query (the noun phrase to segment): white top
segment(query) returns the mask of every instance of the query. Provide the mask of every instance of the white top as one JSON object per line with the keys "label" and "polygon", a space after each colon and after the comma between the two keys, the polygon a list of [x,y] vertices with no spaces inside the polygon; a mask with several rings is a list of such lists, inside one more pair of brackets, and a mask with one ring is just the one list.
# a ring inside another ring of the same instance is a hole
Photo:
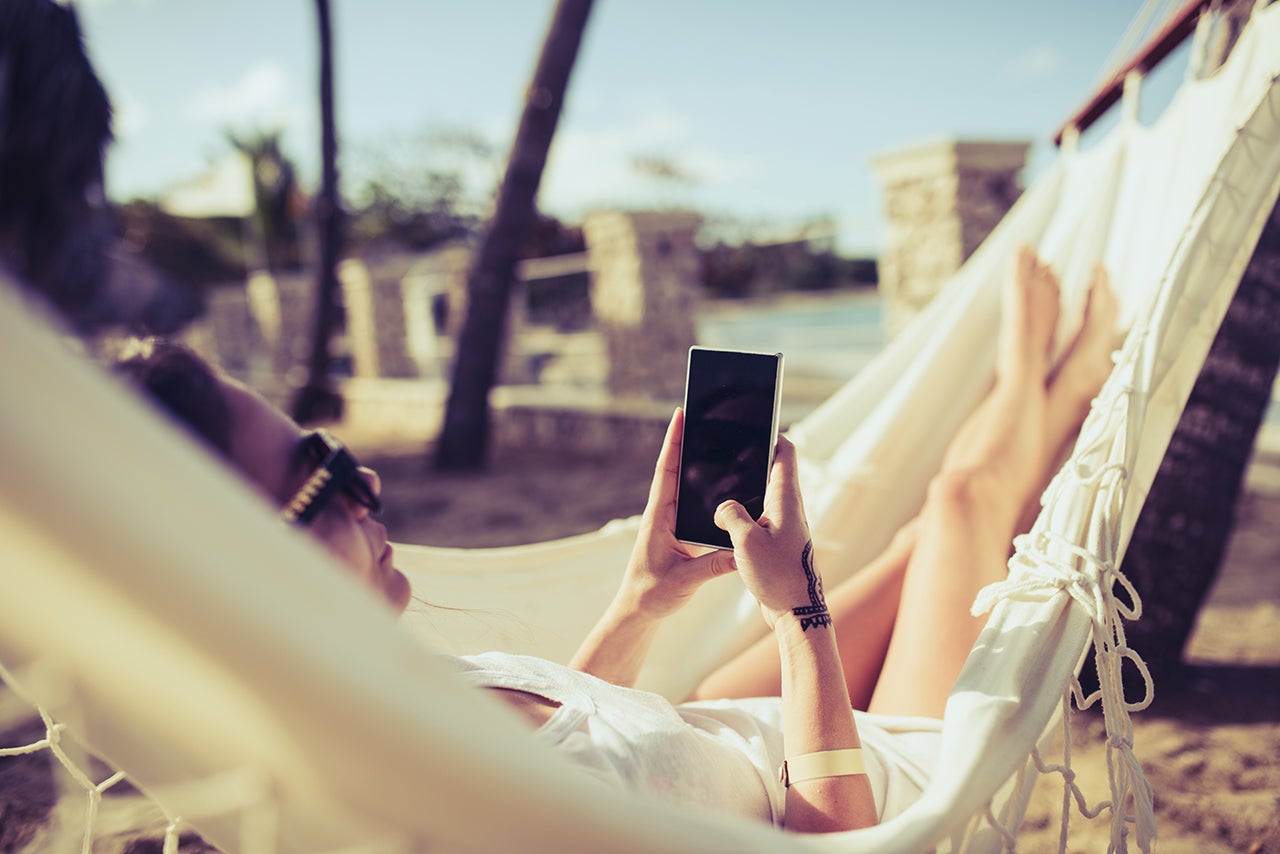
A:
{"label": "white top", "polygon": [[[454,658],[464,679],[479,686],[524,691],[561,704],[536,734],[602,780],[622,789],[782,824],[785,794],[777,772],[784,757],[780,698],[689,702],[674,705],[658,694],[619,686],[540,658],[493,652]],[[854,713],[880,820],[898,815],[917,798],[934,771],[941,728],[941,720]]]}

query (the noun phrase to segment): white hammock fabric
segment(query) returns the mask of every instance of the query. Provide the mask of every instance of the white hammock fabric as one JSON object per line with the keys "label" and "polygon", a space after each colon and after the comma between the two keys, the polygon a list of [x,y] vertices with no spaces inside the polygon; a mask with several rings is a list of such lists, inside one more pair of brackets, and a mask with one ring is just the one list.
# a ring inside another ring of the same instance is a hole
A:
{"label": "white hammock fabric", "polygon": [[[831,587],[876,553],[916,510],[950,436],[990,385],[1001,278],[1017,243],[1030,242],[1063,275],[1063,338],[1072,331],[1093,261],[1108,265],[1132,333],[1030,535],[1019,540],[1009,579],[980,598],[992,615],[948,701],[938,773],[920,801],[900,817],[869,830],[806,839],[727,815],[711,815],[599,789],[543,744],[496,701],[463,685],[429,650],[509,649],[565,660],[615,589],[636,529],[628,520],[564,541],[508,549],[454,550],[399,546],[396,552],[427,600],[472,611],[419,610],[397,623],[308,540],[282,530],[262,503],[76,357],[6,289],[0,289],[0,590],[0,672],[50,715],[50,748],[69,731],[156,799],[170,820],[169,848],[188,824],[228,851],[416,851],[427,843],[458,851],[842,851],[999,850],[1020,821],[1040,743],[1057,719],[1089,641],[1099,648],[1110,743],[1116,754],[1111,801],[1120,805],[1112,838],[1122,843],[1131,811],[1137,843],[1146,849],[1153,833],[1149,792],[1132,753],[1129,706],[1119,694],[1118,659],[1131,659],[1112,591],[1120,558],[1170,435],[1280,186],[1280,7],[1257,12],[1227,65],[1210,80],[1187,84],[1151,129],[1128,120],[1088,152],[1068,152],[1026,195],[920,319],[855,380],[791,431],[802,453],[802,481],[827,584]],[[760,633],[756,610],[733,577],[716,581],[662,629],[641,684],[677,698]],[[83,778],[90,814],[111,777],[99,783]]]}

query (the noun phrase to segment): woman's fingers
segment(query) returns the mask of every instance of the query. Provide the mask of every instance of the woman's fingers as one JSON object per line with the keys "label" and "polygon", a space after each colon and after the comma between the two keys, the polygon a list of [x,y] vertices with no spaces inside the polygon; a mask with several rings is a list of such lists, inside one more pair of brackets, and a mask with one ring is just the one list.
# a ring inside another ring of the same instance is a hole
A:
{"label": "woman's fingers", "polygon": [[742,539],[757,523],[752,518],[743,505],[736,501],[729,500],[722,503],[716,510],[714,516],[714,521],[716,525],[727,532],[736,547]]}
{"label": "woman's fingers", "polygon": [[802,518],[803,511],[799,488],[796,450],[794,444],[784,436],[779,436],[777,443],[771,476],[769,483],[766,505],[773,524],[779,525],[792,518]]}
{"label": "woman's fingers", "polygon": [[733,550],[714,549],[693,559],[691,565],[696,568],[697,576],[704,581],[726,574],[738,571]]}
{"label": "woman's fingers", "polygon": [[650,510],[655,512],[660,509],[673,509],[677,490],[679,464],[683,434],[683,409],[676,408],[667,429],[655,468],[648,501]]}
{"label": "woman's fingers", "polygon": [[792,519],[803,519],[803,508],[798,485],[797,461],[795,447],[786,437],[779,435],[765,501],[765,514],[758,524],[740,503],[732,500],[725,502],[718,507],[714,517],[715,523],[733,537],[735,529],[741,534],[760,524],[776,529]]}

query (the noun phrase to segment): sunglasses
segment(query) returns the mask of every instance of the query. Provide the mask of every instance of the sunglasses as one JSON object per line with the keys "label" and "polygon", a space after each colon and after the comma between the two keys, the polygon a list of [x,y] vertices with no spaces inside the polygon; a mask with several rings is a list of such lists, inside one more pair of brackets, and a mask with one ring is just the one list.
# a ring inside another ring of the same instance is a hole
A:
{"label": "sunglasses", "polygon": [[373,514],[380,512],[381,503],[353,455],[336,439],[323,430],[317,430],[306,435],[302,442],[301,451],[315,468],[280,512],[281,519],[287,523],[303,526],[309,524],[334,497],[341,493]]}

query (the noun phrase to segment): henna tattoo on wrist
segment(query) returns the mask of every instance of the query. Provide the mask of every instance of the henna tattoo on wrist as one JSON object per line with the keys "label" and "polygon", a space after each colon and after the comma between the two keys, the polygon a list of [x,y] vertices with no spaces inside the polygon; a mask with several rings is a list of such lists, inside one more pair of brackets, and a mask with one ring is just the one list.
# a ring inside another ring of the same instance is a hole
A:
{"label": "henna tattoo on wrist", "polygon": [[800,619],[800,627],[803,632],[811,628],[831,626],[832,620],[825,601],[822,582],[814,565],[812,540],[806,543],[801,557],[802,565],[807,579],[810,604],[792,609],[792,613]]}

